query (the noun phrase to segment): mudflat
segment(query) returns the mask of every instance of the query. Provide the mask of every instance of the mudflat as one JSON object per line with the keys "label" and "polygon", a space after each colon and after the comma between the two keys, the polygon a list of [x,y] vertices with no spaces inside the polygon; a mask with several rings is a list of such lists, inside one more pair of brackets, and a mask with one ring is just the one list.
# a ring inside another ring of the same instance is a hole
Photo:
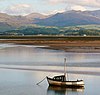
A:
{"label": "mudflat", "polygon": [[2,38],[0,39],[0,43],[12,43],[17,44],[32,45],[43,45],[48,47],[44,47],[44,48],[51,49],[56,49],[63,50],[69,52],[100,52],[100,37],[66,37],[50,36],[51,37],[45,36],[40,37],[38,36],[33,36],[29,37],[31,36],[28,36],[24,37],[10,37],[6,38],[8,37]]}

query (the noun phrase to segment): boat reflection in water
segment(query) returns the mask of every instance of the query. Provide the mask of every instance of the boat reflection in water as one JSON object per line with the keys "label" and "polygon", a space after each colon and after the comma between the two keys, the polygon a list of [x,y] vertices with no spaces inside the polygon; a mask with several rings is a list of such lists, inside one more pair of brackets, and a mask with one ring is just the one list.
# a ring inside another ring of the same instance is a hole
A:
{"label": "boat reflection in water", "polygon": [[76,88],[78,89],[74,88],[65,88],[52,86],[49,86],[47,91],[47,95],[84,95],[84,88]]}

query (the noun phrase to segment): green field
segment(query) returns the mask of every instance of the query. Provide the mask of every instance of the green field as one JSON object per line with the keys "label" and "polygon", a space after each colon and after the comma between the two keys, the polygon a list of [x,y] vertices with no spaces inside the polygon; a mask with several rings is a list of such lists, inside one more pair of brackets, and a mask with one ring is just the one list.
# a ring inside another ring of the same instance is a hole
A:
{"label": "green field", "polygon": [[20,40],[18,39],[23,40],[53,40],[62,41],[60,40],[65,41],[63,40],[68,41],[66,40],[71,41],[76,41],[74,40],[79,41],[91,41],[100,40],[100,37],[96,37],[94,36],[90,37],[92,36],[88,37],[90,36],[84,37],[76,36],[78,37],[74,36],[73,37],[59,36],[0,36],[0,39],[9,39],[7,40],[12,39],[13,40],[14,39],[18,40],[16,39]]}

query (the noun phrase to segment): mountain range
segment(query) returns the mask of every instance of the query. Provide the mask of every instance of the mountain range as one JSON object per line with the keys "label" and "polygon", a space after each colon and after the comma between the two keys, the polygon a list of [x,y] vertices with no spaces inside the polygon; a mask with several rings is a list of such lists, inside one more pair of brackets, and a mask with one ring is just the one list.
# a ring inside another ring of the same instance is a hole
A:
{"label": "mountain range", "polygon": [[100,25],[100,10],[90,11],[78,11],[70,10],[72,11],[67,11],[62,13],[58,13],[51,15],[45,15],[38,13],[32,13],[28,15],[24,16],[17,16],[9,15],[5,13],[0,13],[0,32],[3,31],[1,32],[8,30],[18,29],[19,27],[33,25],[51,26],[59,26],[64,27],[69,26],[84,25],[89,25],[93,24]]}
{"label": "mountain range", "polygon": [[81,25],[96,24],[100,24],[100,10],[96,11],[77,11],[71,10],[73,11],[69,11],[62,13],[58,13],[48,18],[36,20],[35,24],[37,24],[47,26],[63,26],[61,27],[66,26],[70,26]]}

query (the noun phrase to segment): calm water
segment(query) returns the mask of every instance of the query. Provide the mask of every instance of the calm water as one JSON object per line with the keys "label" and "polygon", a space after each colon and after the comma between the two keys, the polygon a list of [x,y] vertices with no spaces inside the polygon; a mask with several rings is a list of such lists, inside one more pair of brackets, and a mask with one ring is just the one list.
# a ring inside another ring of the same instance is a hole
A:
{"label": "calm water", "polygon": [[[0,95],[100,95],[99,86],[100,88],[100,53],[74,53],[66,52],[58,50],[52,50],[40,48],[40,46],[28,46],[22,45],[4,44],[0,44]],[[85,89],[68,89],[54,88],[48,87],[48,82],[47,84],[46,78],[40,85],[36,85],[36,83],[37,83],[47,76],[54,77],[52,76],[62,74],[63,70],[63,65],[64,67],[63,61],[66,56],[67,58],[67,68],[68,76],[70,80],[83,79],[85,83]]]}

